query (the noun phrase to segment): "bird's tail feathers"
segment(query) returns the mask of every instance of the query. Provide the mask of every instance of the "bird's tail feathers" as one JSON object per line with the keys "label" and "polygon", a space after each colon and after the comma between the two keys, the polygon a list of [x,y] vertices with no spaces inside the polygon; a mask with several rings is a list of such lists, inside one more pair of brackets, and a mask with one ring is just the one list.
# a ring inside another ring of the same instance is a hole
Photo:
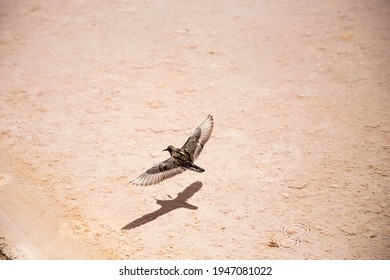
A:
{"label": "bird's tail feathers", "polygon": [[192,165],[188,167],[188,169],[196,172],[201,173],[205,171],[204,169],[194,164],[192,164]]}

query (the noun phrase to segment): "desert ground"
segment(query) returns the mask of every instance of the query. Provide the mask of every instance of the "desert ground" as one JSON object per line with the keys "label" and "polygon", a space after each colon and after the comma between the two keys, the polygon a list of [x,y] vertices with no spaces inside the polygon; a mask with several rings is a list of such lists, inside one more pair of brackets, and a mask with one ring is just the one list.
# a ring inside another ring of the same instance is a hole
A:
{"label": "desert ground", "polygon": [[[304,0],[219,1],[81,0],[75,1],[37,0],[1,0],[0,6],[0,244],[2,258],[23,259],[356,259],[390,259],[390,215],[389,211],[390,159],[390,2],[385,0],[314,1]],[[161,151],[169,145],[182,146],[195,127],[209,115],[214,115],[215,125],[210,139],[195,163],[206,170],[203,174],[187,171],[155,186],[133,186],[129,182],[155,164],[169,158],[169,153]]]}

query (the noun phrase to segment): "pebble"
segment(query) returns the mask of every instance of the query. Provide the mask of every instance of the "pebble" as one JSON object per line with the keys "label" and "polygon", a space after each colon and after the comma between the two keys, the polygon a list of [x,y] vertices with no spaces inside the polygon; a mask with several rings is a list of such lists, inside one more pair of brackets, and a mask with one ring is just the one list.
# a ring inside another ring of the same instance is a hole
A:
{"label": "pebble", "polygon": [[381,202],[380,204],[379,202],[379,206],[383,208],[387,207],[388,203],[386,202]]}
{"label": "pebble", "polygon": [[0,174],[0,185],[5,185],[9,182],[10,176],[6,174]]}
{"label": "pebble", "polygon": [[333,184],[329,187],[336,189],[339,189],[341,186],[338,184]]}
{"label": "pebble", "polygon": [[164,132],[164,129],[158,128],[151,128],[151,131],[155,133],[159,133]]}
{"label": "pebble", "polygon": [[156,102],[149,102],[148,105],[150,108],[158,109],[157,108],[165,107],[164,103],[159,101],[154,101]]}
{"label": "pebble", "polygon": [[288,185],[288,188],[298,189],[302,189],[307,187],[308,185],[308,183],[306,182],[301,184],[296,183],[298,184],[292,184]]}
{"label": "pebble", "polygon": [[373,238],[377,237],[377,234],[375,232],[371,232],[367,235],[371,238]]}

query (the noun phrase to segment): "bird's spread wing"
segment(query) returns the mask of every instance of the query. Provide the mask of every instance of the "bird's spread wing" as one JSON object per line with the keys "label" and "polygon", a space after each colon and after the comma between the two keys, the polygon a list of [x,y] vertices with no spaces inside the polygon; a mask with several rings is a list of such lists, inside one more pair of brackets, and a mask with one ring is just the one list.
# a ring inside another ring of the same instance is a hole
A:
{"label": "bird's spread wing", "polygon": [[174,158],[172,157],[154,166],[138,177],[130,182],[135,185],[145,186],[157,184],[164,180],[172,177],[185,171],[186,168],[179,166]]}
{"label": "bird's spread wing", "polygon": [[214,123],[212,115],[208,115],[208,117],[193,131],[191,135],[183,146],[182,149],[186,150],[193,158],[193,160],[197,159],[197,158],[201,152],[205,144],[209,139],[211,135]]}

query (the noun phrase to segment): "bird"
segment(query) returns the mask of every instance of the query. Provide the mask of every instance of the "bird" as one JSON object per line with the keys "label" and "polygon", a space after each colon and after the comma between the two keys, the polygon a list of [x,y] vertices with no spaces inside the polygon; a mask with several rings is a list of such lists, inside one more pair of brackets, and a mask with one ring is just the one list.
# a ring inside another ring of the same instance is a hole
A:
{"label": "bird", "polygon": [[206,170],[194,164],[195,159],[196,160],[203,149],[206,143],[210,138],[214,124],[213,116],[209,114],[206,119],[195,128],[185,143],[180,149],[170,145],[162,151],[168,151],[170,154],[170,158],[160,163],[155,165],[136,178],[130,181],[131,184],[139,186],[145,186],[154,185],[174,176],[182,173],[187,170],[189,170],[201,173]]}

